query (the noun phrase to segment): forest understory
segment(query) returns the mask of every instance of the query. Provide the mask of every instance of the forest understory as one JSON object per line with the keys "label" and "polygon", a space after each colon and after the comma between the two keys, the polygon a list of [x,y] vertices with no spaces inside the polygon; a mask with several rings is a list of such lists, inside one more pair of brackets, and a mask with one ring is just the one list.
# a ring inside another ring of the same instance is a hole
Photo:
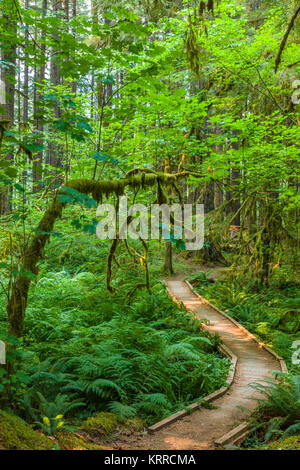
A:
{"label": "forest understory", "polygon": [[[146,438],[148,427],[198,401],[200,411],[210,407],[202,398],[225,386],[231,362],[218,351],[222,340],[205,329],[205,319],[198,319],[182,304],[175,303],[166,290],[164,279],[187,279],[201,296],[233,318],[285,360],[288,371],[276,373],[263,384],[253,384],[263,397],[248,417],[250,431],[238,448],[245,450],[300,450],[300,261],[299,250],[300,1],[266,0],[203,1],[175,0],[90,0],[0,0],[0,450],[123,450]],[[156,219],[150,211],[155,206],[160,210]],[[185,217],[188,205],[193,212]]]}

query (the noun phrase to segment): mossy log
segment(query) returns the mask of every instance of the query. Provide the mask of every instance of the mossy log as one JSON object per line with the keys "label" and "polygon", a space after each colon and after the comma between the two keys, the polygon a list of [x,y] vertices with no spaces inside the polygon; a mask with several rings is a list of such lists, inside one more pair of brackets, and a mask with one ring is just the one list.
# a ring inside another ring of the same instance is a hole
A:
{"label": "mossy log", "polygon": [[55,447],[53,441],[48,438],[44,435],[34,430],[20,418],[16,416],[0,410],[0,449],[9,450],[51,450]]}
{"label": "mossy log", "polygon": [[[67,204],[60,201],[59,195],[64,193],[64,188],[61,188],[57,193],[52,203],[43,216],[30,243],[23,256],[21,273],[14,280],[10,290],[11,293],[7,303],[7,311],[9,326],[9,333],[14,336],[18,337],[22,336],[24,323],[25,312],[31,280],[25,272],[37,273],[37,264],[43,256],[45,246],[50,237],[57,219],[61,217],[64,206]],[[146,169],[139,168],[130,172],[122,179],[109,181],[103,180],[98,181],[81,179],[72,180],[68,182],[68,187],[86,195],[91,195],[97,203],[102,202],[103,198],[111,195],[122,196],[126,188],[133,189],[157,186],[159,194],[159,201],[161,204],[164,194],[163,187],[167,185],[174,186],[180,178],[186,177],[190,174],[185,171],[175,174],[162,173],[153,171]],[[111,250],[109,256],[114,255],[114,250]],[[196,175],[200,177],[203,175]]]}

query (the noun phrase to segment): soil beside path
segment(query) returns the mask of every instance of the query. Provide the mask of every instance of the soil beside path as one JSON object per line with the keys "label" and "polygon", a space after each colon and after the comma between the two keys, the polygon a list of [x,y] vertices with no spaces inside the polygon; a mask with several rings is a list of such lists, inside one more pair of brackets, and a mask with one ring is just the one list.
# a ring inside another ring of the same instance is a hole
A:
{"label": "soil beside path", "polygon": [[259,396],[249,385],[253,380],[263,382],[265,376],[270,376],[271,370],[280,370],[280,364],[272,355],[262,348],[235,325],[195,295],[183,280],[184,276],[179,276],[166,281],[171,294],[184,304],[188,310],[200,319],[206,319],[210,321],[209,329],[214,333],[218,333],[224,343],[238,357],[236,372],[232,386],[226,394],[213,402],[217,409],[202,409],[189,415],[153,434],[147,434],[141,437],[133,436],[126,442],[119,443],[122,449],[171,450],[211,450],[216,448],[214,442],[246,419],[247,412],[241,410],[238,406],[251,410],[256,406],[256,402],[248,399]]}

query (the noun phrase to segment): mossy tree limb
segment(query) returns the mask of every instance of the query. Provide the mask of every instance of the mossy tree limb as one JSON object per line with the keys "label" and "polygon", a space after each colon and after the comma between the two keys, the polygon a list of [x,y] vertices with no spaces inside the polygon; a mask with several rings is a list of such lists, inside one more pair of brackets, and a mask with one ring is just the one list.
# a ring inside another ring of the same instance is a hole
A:
{"label": "mossy tree limb", "polygon": [[[26,275],[27,270],[37,275],[37,265],[43,255],[45,246],[50,237],[57,219],[61,217],[63,209],[66,204],[60,201],[59,195],[64,193],[63,187],[56,195],[52,203],[43,216],[38,226],[32,239],[24,253],[22,261],[21,272],[11,283],[10,288],[10,293],[7,304],[7,311],[9,326],[9,333],[14,336],[21,337],[23,332],[25,313],[28,298],[28,294],[31,282],[31,278]],[[119,196],[123,194],[126,188],[133,189],[157,186],[160,192],[163,192],[162,187],[167,184],[173,184],[181,178],[187,177],[189,173],[185,171],[174,175],[148,171],[146,172],[140,168],[137,172],[133,171],[124,178],[117,180],[106,181],[102,180],[99,181],[80,179],[68,181],[68,187],[86,195],[91,195],[97,203],[102,202],[103,198],[112,195]],[[116,242],[110,251],[112,261],[117,242]],[[107,280],[110,286],[110,276]]]}

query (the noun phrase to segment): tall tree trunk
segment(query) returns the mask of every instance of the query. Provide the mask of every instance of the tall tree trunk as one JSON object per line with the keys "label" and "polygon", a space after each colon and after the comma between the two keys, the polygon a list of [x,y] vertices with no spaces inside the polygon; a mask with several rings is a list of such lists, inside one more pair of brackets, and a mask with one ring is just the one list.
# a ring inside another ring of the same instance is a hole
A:
{"label": "tall tree trunk", "polygon": [[[33,164],[33,178],[34,182],[33,189],[35,191],[39,191],[43,185],[35,182],[42,180],[43,166],[43,151],[39,151],[35,156]],[[35,111],[36,127],[37,131],[42,134],[44,130],[43,117],[43,110],[40,104],[35,107]],[[38,74],[38,82],[42,85],[45,79],[46,67],[45,63],[41,65]],[[43,16],[47,15],[47,0],[43,0],[42,6]],[[41,103],[42,95],[37,91],[36,98],[38,103]],[[42,43],[41,45],[42,53],[45,57],[46,53],[46,45]],[[43,139],[39,139],[39,143],[43,143]]]}
{"label": "tall tree trunk", "polygon": [[216,209],[222,204],[223,200],[223,193],[221,189],[220,189],[216,183],[214,185],[214,209]]}
{"label": "tall tree trunk", "polygon": [[[27,124],[28,118],[28,103],[29,81],[29,76],[28,57],[28,53],[26,49],[25,50],[25,54],[24,75],[23,90],[25,97],[24,95],[23,106],[23,122]],[[29,33],[28,29],[26,29],[25,34],[25,48],[29,47],[28,46],[29,38]],[[29,0],[25,0],[25,8],[29,8]]]}
{"label": "tall tree trunk", "polygon": [[[5,47],[2,47],[1,57],[6,66],[1,68],[1,86],[5,86],[5,103],[1,106],[3,110],[1,118],[5,121],[10,121],[10,127],[12,127],[14,123],[15,88],[16,78],[16,43],[17,21],[17,14],[14,2],[10,0],[11,1],[4,2],[2,8],[2,26],[3,30],[1,42]],[[0,215],[8,213],[11,211],[11,207],[12,191],[6,187],[0,187]],[[7,155],[6,158],[13,161],[13,155]]]}
{"label": "tall tree trunk", "polygon": [[[239,182],[240,178],[240,171],[237,169],[233,169],[232,172],[232,186],[234,186],[238,189]],[[234,200],[232,202],[232,210],[235,215],[239,210],[240,208],[240,199],[238,195],[238,191],[237,190],[234,196]],[[235,217],[233,223],[235,225],[240,225],[240,211]]]}
{"label": "tall tree trunk", "polygon": [[[72,0],[72,18],[75,18],[77,15],[77,0]],[[72,84],[72,93],[76,93],[77,91],[77,85],[76,81],[73,81]]]}
{"label": "tall tree trunk", "polygon": [[174,273],[173,264],[173,255],[172,242],[170,241],[165,241],[165,249],[164,266],[163,268],[164,272],[170,275],[171,275]]}
{"label": "tall tree trunk", "polygon": [[[48,150],[49,150],[49,164],[54,168],[61,168],[63,164],[63,159],[62,150],[58,144],[54,142],[50,142]],[[59,59],[54,56],[51,61],[50,68],[50,79],[52,85],[56,86],[61,84],[60,67]],[[63,6],[61,0],[52,0],[52,9],[55,14],[60,17],[64,15]],[[57,120],[61,115],[61,111],[56,101],[54,104],[54,115]],[[53,54],[58,53],[53,47]],[[54,38],[58,38],[58,34],[54,34]]]}

